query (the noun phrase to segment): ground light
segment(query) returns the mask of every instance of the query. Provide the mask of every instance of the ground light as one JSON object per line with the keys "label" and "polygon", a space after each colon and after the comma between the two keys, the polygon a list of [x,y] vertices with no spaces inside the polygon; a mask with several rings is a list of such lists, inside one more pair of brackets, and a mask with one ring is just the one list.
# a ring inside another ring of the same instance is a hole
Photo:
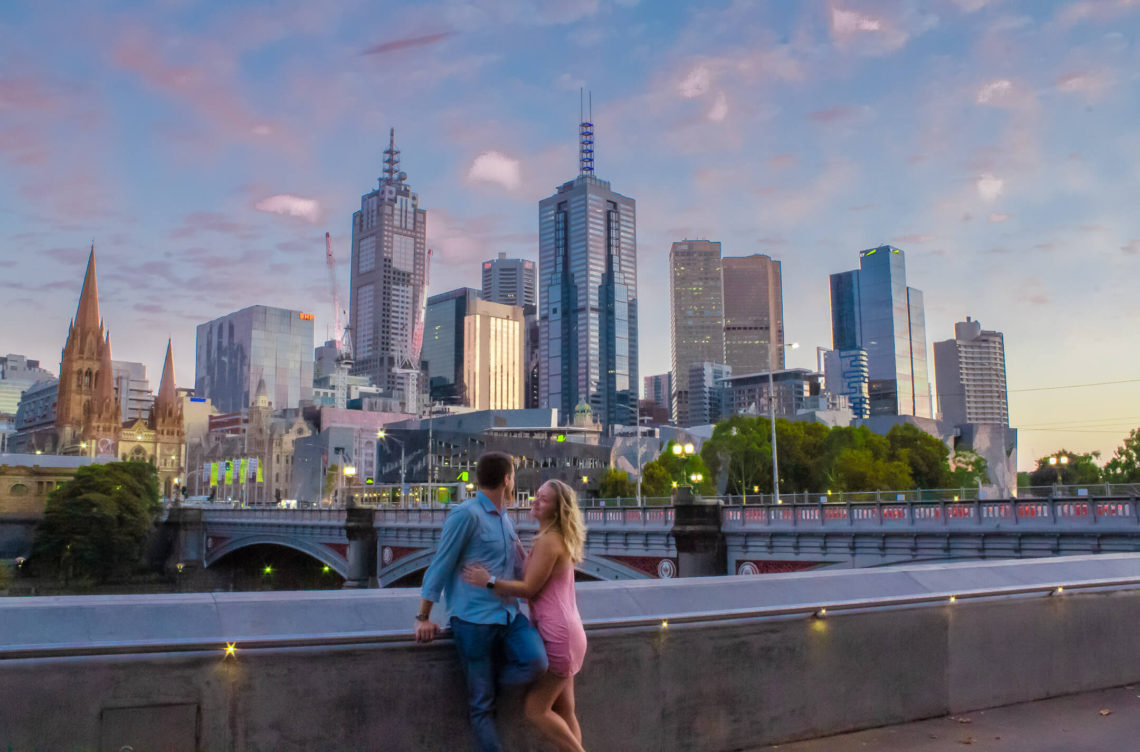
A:
{"label": "ground light", "polygon": [[236,643],[231,642],[227,642],[225,647],[224,654],[224,658],[236,657]]}

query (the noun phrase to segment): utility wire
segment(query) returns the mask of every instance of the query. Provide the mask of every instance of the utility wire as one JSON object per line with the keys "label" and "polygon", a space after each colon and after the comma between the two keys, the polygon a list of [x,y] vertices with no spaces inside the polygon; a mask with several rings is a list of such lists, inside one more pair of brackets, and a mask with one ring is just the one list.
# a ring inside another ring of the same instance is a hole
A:
{"label": "utility wire", "polygon": [[1068,385],[1039,387],[1006,390],[1009,392],[1029,392],[1078,388],[1113,385],[1131,383],[1140,383],[1140,377],[1133,379],[1127,379],[1111,381]]}

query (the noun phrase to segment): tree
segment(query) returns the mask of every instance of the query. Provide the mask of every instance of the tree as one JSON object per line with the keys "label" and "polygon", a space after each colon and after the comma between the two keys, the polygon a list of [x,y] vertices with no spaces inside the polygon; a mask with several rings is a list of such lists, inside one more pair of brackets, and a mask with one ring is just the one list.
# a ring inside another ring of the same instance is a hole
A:
{"label": "tree", "polygon": [[599,497],[605,498],[635,497],[637,493],[637,484],[630,480],[628,473],[611,467],[602,477],[599,487]]}
{"label": "tree", "polygon": [[671,494],[672,486],[672,479],[667,469],[660,463],[655,460],[643,466],[642,475],[642,492],[644,497],[653,498],[667,497]]}
{"label": "tree", "polygon": [[[1096,484],[1102,481],[1102,472],[1096,461],[1101,455],[1096,451],[1085,454],[1076,453],[1063,449],[1038,459],[1036,469],[1030,473],[1029,480],[1031,486],[1048,486],[1057,483],[1059,478],[1062,485]],[[1048,463],[1051,457],[1058,461],[1054,464]],[[1067,462],[1059,461],[1063,458],[1068,458]]]}
{"label": "tree", "polygon": [[130,573],[139,562],[155,517],[160,508],[157,473],[152,464],[140,462],[117,462],[79,468],[71,480],[50,493],[46,504],[44,519],[38,528],[32,558],[43,571],[56,574],[65,581],[74,577],[104,581]]}
{"label": "tree", "polygon": [[[645,492],[647,480],[643,480],[643,492],[647,495],[656,495],[661,489],[657,487],[660,471],[656,469],[650,470],[650,466],[658,466],[669,480],[662,496],[669,496],[676,485],[692,485],[696,492],[705,495],[715,494],[715,487],[712,476],[700,454],[688,456],[673,454],[674,441],[668,441],[659,456],[652,462],[646,465],[643,471],[648,479],[653,474],[654,493]],[[692,483],[688,476],[695,473],[701,474],[702,480],[698,483]]]}
{"label": "tree", "polygon": [[771,488],[771,457],[769,433],[770,425],[767,420],[761,422],[758,418],[738,415],[715,425],[712,437],[702,447],[700,455],[709,472],[709,479],[719,487],[721,479],[725,481],[724,493],[731,495],[751,494],[758,487],[766,491]]}
{"label": "tree", "polygon": [[1104,467],[1104,477],[1106,481],[1113,483],[1140,483],[1140,428],[1136,428],[1129,434]]}
{"label": "tree", "polygon": [[980,483],[985,484],[988,480],[988,463],[983,457],[969,450],[959,450],[952,455],[950,459],[951,470],[950,475],[950,488],[974,488]]}
{"label": "tree", "polygon": [[905,463],[908,467],[915,488],[948,488],[951,475],[948,463],[949,449],[942,441],[910,423],[904,423],[893,426],[886,435],[890,448],[890,460]]}

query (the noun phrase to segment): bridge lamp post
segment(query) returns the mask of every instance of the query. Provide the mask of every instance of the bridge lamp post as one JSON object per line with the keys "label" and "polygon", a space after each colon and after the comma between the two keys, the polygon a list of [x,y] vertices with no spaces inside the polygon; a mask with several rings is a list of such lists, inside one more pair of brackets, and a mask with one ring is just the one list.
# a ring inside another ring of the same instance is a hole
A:
{"label": "bridge lamp post", "polygon": [[[689,473],[689,465],[692,457],[695,452],[695,447],[693,443],[688,442],[683,445],[674,443],[672,447],[673,454],[679,457],[684,457],[684,461],[682,474],[684,479],[690,482],[688,484],[691,490],[694,483],[699,483],[703,476],[699,473]],[[676,487],[676,482],[673,487]]]}
{"label": "bridge lamp post", "polygon": [[1056,473],[1056,484],[1059,488],[1062,483],[1062,467],[1068,464],[1070,460],[1069,456],[1063,454],[1059,456],[1052,456],[1047,459],[1050,465],[1055,467]]}
{"label": "bridge lamp post", "polygon": [[[776,430],[774,406],[775,402],[774,381],[773,376],[774,364],[770,363],[768,371],[769,399],[769,413],[771,430],[773,489],[773,503],[780,503],[778,471]],[[780,346],[787,349],[795,349],[799,348],[799,343],[786,343]]]}
{"label": "bridge lamp post", "polygon": [[403,441],[394,437],[388,436],[385,430],[379,430],[377,434],[378,439],[385,441],[389,440],[394,441],[400,446],[400,465],[401,505],[404,501],[404,490],[406,469],[405,456],[405,447]]}

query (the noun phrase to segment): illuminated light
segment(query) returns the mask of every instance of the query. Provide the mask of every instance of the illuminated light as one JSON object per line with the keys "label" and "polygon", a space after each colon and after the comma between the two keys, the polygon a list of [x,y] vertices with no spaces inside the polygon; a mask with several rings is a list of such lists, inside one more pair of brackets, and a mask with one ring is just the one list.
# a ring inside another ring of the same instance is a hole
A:
{"label": "illuminated light", "polygon": [[679,444],[672,444],[672,453],[676,455],[680,455],[683,451],[683,447]]}
{"label": "illuminated light", "polygon": [[1063,588],[1062,586],[1058,586],[1052,591],[1051,595],[1061,595],[1063,592]]}
{"label": "illuminated light", "polygon": [[678,486],[678,482],[673,480],[672,485],[673,488],[677,488]]}
{"label": "illuminated light", "polygon": [[582,481],[584,484],[588,483],[588,476],[584,475],[582,477]]}
{"label": "illuminated light", "polygon": [[668,621],[666,620],[662,620],[661,624],[661,628],[664,629],[668,628]]}
{"label": "illuminated light", "polygon": [[566,435],[564,434],[558,434],[556,437],[556,442],[558,443],[562,443],[566,441]]}
{"label": "illuminated light", "polygon": [[382,429],[377,432],[377,437],[382,439],[386,437],[386,433],[387,432]]}
{"label": "illuminated light", "polygon": [[960,496],[956,495],[953,497],[953,501],[959,501],[959,497]]}
{"label": "illuminated light", "polygon": [[86,443],[85,441],[80,443],[80,447],[85,449],[86,447],[87,449],[87,441]]}
{"label": "illuminated light", "polygon": [[263,570],[264,575],[271,575],[272,573],[272,568],[270,565],[266,565]]}
{"label": "illuminated light", "polygon": [[184,568],[184,563],[180,562],[176,564],[176,568],[179,573],[183,573],[182,572]]}
{"label": "illuminated light", "polygon": [[225,648],[224,654],[226,658],[232,657],[236,657],[236,643],[227,642]]}
{"label": "illuminated light", "polygon": [[956,597],[954,596],[950,596],[949,600],[949,604],[950,602],[952,604],[956,602]]}
{"label": "illuminated light", "polygon": [[778,504],[782,504],[782,499],[778,498],[776,500],[777,505]]}
{"label": "illuminated light", "polygon": [[311,321],[315,318],[314,314],[309,313],[305,313],[301,312],[303,313],[299,313],[299,319],[302,320]]}
{"label": "illuminated light", "polygon": [[871,250],[866,251],[861,255],[865,256],[873,255],[878,252],[876,251],[879,249],[869,249]]}
{"label": "illuminated light", "polygon": [[371,478],[369,478],[365,480],[366,485],[370,485],[374,484],[374,480]]}
{"label": "illuminated light", "polygon": [[827,612],[826,608],[821,608],[814,612],[813,617],[816,618],[823,618],[826,616]]}
{"label": "illuminated light", "polygon": [[466,485],[467,490],[474,490],[475,487],[474,484],[469,482]]}
{"label": "illuminated light", "polygon": [[36,455],[40,455],[42,454],[42,450],[38,450],[38,448],[35,452]]}
{"label": "illuminated light", "polygon": [[345,466],[343,469],[343,474],[347,476],[355,476],[356,472],[356,468],[353,466]]}
{"label": "illuminated light", "polygon": [[755,485],[754,485],[753,489],[754,493],[759,493],[759,486]]}
{"label": "illuminated light", "polygon": [[691,443],[686,443],[684,446],[684,454],[690,455],[694,453],[695,449],[694,445]]}
{"label": "illuminated light", "polygon": [[206,398],[191,397],[189,402],[200,403],[204,403],[206,402]]}
{"label": "illuminated light", "polygon": [[330,572],[330,568],[328,565],[324,565],[323,568],[323,573],[327,573],[326,574]]}

